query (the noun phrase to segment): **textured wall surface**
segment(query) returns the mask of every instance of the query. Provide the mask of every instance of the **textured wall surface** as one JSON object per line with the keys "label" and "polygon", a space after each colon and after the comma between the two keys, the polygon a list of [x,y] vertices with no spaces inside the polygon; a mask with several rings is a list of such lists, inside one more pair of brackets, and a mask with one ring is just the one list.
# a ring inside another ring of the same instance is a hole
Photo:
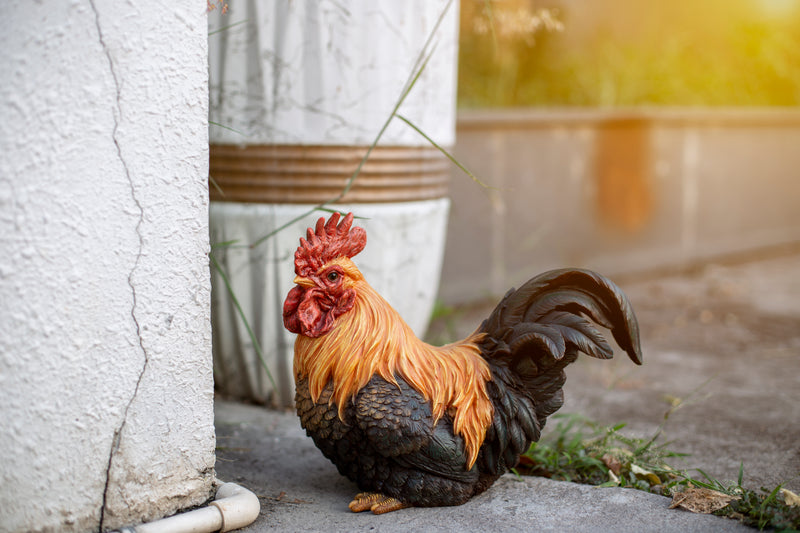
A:
{"label": "textured wall surface", "polygon": [[207,209],[207,48],[206,3],[181,0],[173,2],[43,1],[11,0],[0,6],[0,71],[4,72],[0,92],[0,267],[0,445],[0,531],[94,531],[157,517],[205,500],[212,490],[214,458],[213,394],[210,334]]}

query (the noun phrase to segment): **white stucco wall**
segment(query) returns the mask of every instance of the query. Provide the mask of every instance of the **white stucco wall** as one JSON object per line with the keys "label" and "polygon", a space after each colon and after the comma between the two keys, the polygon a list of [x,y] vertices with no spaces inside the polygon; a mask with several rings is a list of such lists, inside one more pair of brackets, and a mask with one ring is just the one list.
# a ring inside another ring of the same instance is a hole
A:
{"label": "white stucco wall", "polygon": [[121,2],[110,0],[5,0],[0,8],[0,184],[0,365],[0,451],[0,531],[95,531],[150,519],[205,500],[211,494],[214,459],[213,400],[209,303],[207,204],[207,34],[205,2],[184,0],[165,2]]}

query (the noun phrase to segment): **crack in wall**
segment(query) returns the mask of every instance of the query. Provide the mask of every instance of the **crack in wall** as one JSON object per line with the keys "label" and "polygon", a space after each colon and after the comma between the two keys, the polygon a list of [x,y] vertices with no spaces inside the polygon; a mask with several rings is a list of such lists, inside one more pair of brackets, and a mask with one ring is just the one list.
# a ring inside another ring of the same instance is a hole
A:
{"label": "crack in wall", "polygon": [[144,358],[143,364],[135,385],[133,393],[125,406],[121,422],[114,432],[106,469],[106,477],[103,491],[98,528],[98,532],[102,532],[104,527],[111,472],[115,456],[119,449],[129,410],[137,395],[149,361],[148,354],[143,342],[139,321],[136,315],[137,299],[136,287],[133,278],[142,255],[143,239],[140,229],[144,218],[144,211],[141,203],[137,197],[135,188],[130,171],[124,158],[118,136],[119,124],[121,120],[121,84],[116,72],[114,63],[107,45],[100,22],[100,16],[94,0],[88,0],[94,15],[98,38],[108,62],[110,72],[114,83],[116,95],[116,107],[113,114],[114,123],[112,131],[112,139],[116,149],[117,155],[129,184],[131,197],[139,212],[139,218],[135,227],[135,231],[139,242],[135,260],[127,279],[132,295],[132,303],[130,312],[135,328],[139,346]]}

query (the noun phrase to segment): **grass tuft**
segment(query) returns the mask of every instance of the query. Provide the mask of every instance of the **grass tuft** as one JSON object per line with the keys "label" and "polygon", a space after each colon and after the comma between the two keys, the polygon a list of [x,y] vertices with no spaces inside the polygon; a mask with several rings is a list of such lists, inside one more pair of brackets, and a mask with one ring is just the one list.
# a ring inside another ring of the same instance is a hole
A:
{"label": "grass tuft", "polygon": [[[715,510],[713,514],[738,520],[747,525],[761,529],[769,528],[779,531],[800,531],[800,506],[792,504],[780,485],[771,490],[763,488],[757,491],[746,488],[742,485],[744,478],[744,464],[740,466],[736,483],[724,484],[700,469],[695,469],[698,475],[692,476],[687,471],[675,469],[668,464],[669,459],[688,455],[666,449],[671,443],[655,444],[655,438],[645,439],[627,436],[621,433],[626,424],[619,424],[609,427],[601,425],[575,414],[557,414],[550,418],[557,423],[554,429],[547,433],[524,454],[514,472],[519,475],[530,475],[605,487],[613,486],[630,488],[673,497],[704,490],[704,496],[713,493],[728,503]],[[693,510],[690,505],[683,504],[682,498],[674,498],[674,505]]]}

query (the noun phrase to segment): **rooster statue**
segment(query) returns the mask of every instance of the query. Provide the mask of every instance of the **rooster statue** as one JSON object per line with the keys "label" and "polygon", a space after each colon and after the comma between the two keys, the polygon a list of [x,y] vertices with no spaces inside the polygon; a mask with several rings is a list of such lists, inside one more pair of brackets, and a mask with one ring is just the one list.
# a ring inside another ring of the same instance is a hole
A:
{"label": "rooster statue", "polygon": [[617,343],[635,363],[642,364],[637,322],[626,296],[613,283],[592,271],[567,269],[549,271],[508,292],[483,324],[464,340],[438,348],[419,340],[395,310],[370,286],[351,259],[367,245],[365,229],[352,226],[353,216],[334,213],[327,222],[321,217],[295,252],[295,284],[285,300],[283,311],[285,328],[297,334],[294,353],[296,408],[303,427],[326,457],[363,491],[348,506],[354,512],[369,510],[379,514],[413,506],[459,505],[483,491],[517,463],[519,456],[538,438],[547,418],[563,404],[564,368],[582,352],[598,359],[612,358],[612,349],[587,318],[611,331]]}

